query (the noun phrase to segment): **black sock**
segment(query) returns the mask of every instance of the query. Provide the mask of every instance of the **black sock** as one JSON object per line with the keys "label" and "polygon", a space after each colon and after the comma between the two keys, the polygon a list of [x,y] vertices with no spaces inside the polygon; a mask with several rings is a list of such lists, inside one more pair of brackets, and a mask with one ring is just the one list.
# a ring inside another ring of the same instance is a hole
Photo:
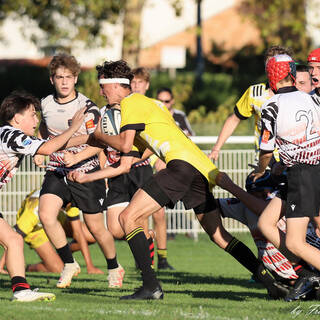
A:
{"label": "black sock", "polygon": [[273,290],[273,284],[275,281],[273,277],[268,273],[261,261],[259,261],[250,249],[243,243],[235,238],[233,238],[225,249],[226,253],[227,252],[231,255],[240,263],[252,273],[257,279],[263,283],[266,288]]}
{"label": "black sock", "polygon": [[154,266],[154,244],[153,239],[151,236],[148,240],[147,238],[149,247],[151,262],[152,260],[152,266]]}
{"label": "black sock", "polygon": [[27,283],[26,278],[19,276],[14,276],[11,280],[13,293],[16,292],[27,289],[30,289],[30,285]]}
{"label": "black sock", "polygon": [[64,247],[57,249],[56,250],[58,254],[64,263],[64,264],[69,263],[73,263],[74,261],[71,250],[70,249],[68,242]]}
{"label": "black sock", "polygon": [[139,227],[138,228],[129,233],[126,237],[130,248],[137,264],[142,273],[143,286],[147,287],[152,290],[156,288],[159,284],[152,266],[148,242],[146,238],[144,233],[143,228]]}
{"label": "black sock", "polygon": [[110,259],[106,258],[107,264],[107,266],[108,270],[113,269],[114,269],[118,268],[119,265],[118,264],[116,256],[114,258]]}
{"label": "black sock", "polygon": [[306,269],[303,265],[303,263],[299,264],[292,264],[294,270],[296,274],[300,277],[310,277],[318,274],[310,270]]}

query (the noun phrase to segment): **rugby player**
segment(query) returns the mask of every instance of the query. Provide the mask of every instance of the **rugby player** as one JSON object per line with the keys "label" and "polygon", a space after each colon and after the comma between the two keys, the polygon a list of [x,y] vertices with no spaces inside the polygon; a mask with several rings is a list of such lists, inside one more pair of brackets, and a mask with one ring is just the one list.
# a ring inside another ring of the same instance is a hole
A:
{"label": "rugby player", "polygon": [[[39,196],[41,190],[34,190],[25,198],[17,214],[16,223],[14,227],[19,234],[21,234],[27,244],[36,251],[42,261],[36,264],[28,265],[26,271],[33,272],[48,272],[61,273],[63,269],[63,262],[53,248],[40,222],[38,214]],[[67,207],[59,212],[58,218],[68,238],[74,238],[70,245],[72,252],[81,250],[83,256],[85,261],[88,274],[104,274],[101,270],[93,265],[88,245],[96,242],[84,223],[80,221],[80,213],[79,209],[68,204]]]}
{"label": "rugby player", "polygon": [[[39,121],[36,112],[39,108],[40,102],[34,97],[28,94],[15,92],[5,98],[0,107],[0,138],[1,142],[0,157],[0,188],[9,182],[16,172],[24,156],[37,154],[44,155],[48,155],[62,148],[72,136],[80,127],[84,119],[84,108],[79,109],[70,120],[70,125],[65,131],[48,141],[38,139],[33,136],[37,127]],[[13,230],[0,213],[0,240],[1,244],[6,250],[6,261],[7,267],[12,284],[13,296],[12,300],[26,302],[41,300],[51,300],[55,299],[55,295],[51,293],[44,293],[32,290],[26,280],[25,275],[25,264],[23,250],[23,240],[21,236]]]}
{"label": "rugby player", "polygon": [[[215,184],[215,180],[218,170],[210,160],[182,131],[176,124],[169,111],[161,102],[136,93],[131,93],[130,81],[134,78],[131,70],[124,60],[112,62],[104,62],[103,67],[104,80],[100,82],[105,86],[104,91],[110,104],[115,103],[121,103],[121,117],[120,134],[111,136],[103,134],[99,125],[93,135],[89,135],[89,143],[95,144],[96,140],[122,152],[130,152],[134,146],[142,153],[148,148],[166,163],[166,168],[160,171],[148,180],[134,195],[128,206],[120,214],[119,219],[130,248],[137,263],[142,272],[143,285],[134,294],[121,297],[121,299],[163,299],[163,291],[151,266],[148,244],[141,223],[154,212],[167,205],[171,207],[179,200],[183,201],[186,209],[193,208],[199,221],[211,239],[213,241],[236,259],[256,276],[266,287],[270,296],[277,299],[284,294],[283,290],[265,270],[262,263],[256,258],[249,248],[232,236],[223,228],[214,197],[211,189]],[[83,136],[83,141],[88,141],[87,137]]]}
{"label": "rugby player", "polygon": [[[259,149],[261,126],[260,120],[261,116],[261,110],[262,106],[269,98],[273,96],[273,92],[267,83],[261,83],[250,86],[238,101],[234,109],[234,113],[227,118],[218,137],[217,141],[210,153],[208,158],[216,160],[218,159],[220,150],[226,141],[232,134],[242,120],[245,120],[253,116],[255,120],[255,148],[257,152]],[[273,56],[279,54],[287,54],[292,56],[292,50],[281,46],[272,46],[265,52],[264,63],[265,63]],[[275,153],[276,160],[278,157],[277,153]]]}
{"label": "rugby player", "polygon": [[[80,108],[86,107],[86,116],[80,128],[70,141],[74,142],[73,146],[52,154],[46,167],[46,172],[40,193],[39,212],[40,219],[47,235],[64,264],[64,268],[57,283],[57,288],[64,288],[70,286],[72,277],[80,272],[80,267],[73,257],[63,229],[57,218],[62,207],[71,202],[72,206],[78,207],[83,213],[85,223],[99,245],[106,259],[108,271],[109,288],[121,287],[124,274],[124,270],[117,260],[113,236],[105,227],[103,212],[105,208],[106,194],[105,181],[101,179],[87,184],[81,184],[67,180],[67,174],[73,170],[88,172],[100,170],[97,154],[101,149],[77,142],[77,136],[90,133],[94,131],[100,117],[99,109],[92,101],[75,89],[80,71],[80,66],[75,57],[61,53],[53,57],[49,65],[50,80],[55,89],[54,93],[41,100],[41,120],[39,132],[41,136],[51,139],[69,126],[70,117]],[[37,164],[42,164],[43,159],[34,158]]]}
{"label": "rugby player", "polygon": [[[279,151],[281,162],[287,167],[288,185],[285,214],[287,227],[285,236],[274,228],[268,228],[272,223],[279,220],[279,199],[273,199],[263,212],[259,220],[259,227],[265,237],[284,253],[293,262],[295,256],[301,258],[318,270],[320,270],[320,251],[305,241],[309,221],[319,216],[319,210],[320,188],[319,190],[320,168],[319,164],[320,158],[319,150],[320,142],[320,112],[318,106],[310,95],[297,89],[294,85],[295,79],[295,63],[289,55],[276,55],[267,62],[266,69],[270,86],[275,95],[263,105],[261,116],[262,134],[258,167],[253,175],[256,179],[262,176],[272,156],[273,150],[277,147]],[[301,290],[305,293],[320,285],[320,278],[313,274],[308,274],[301,280],[299,288],[288,297],[287,301],[299,299]]]}
{"label": "rugby player", "polygon": [[[157,270],[175,270],[168,262],[167,257],[167,227],[165,213],[165,209],[161,208],[160,210],[152,214],[154,225],[155,236],[157,244],[157,253],[158,259]],[[141,94],[145,95],[150,85],[150,75],[147,69],[140,67],[132,70],[134,77],[131,82],[131,86],[132,92]],[[152,156],[150,159],[153,166],[157,171],[157,164],[160,160],[156,156]]]}

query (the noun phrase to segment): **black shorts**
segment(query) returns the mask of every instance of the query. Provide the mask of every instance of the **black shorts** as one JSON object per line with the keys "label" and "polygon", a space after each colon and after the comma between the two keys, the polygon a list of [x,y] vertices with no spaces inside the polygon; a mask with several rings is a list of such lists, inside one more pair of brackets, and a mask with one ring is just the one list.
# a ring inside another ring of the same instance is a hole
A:
{"label": "black shorts", "polygon": [[196,214],[209,212],[217,208],[216,202],[212,193],[209,189],[209,185],[207,179],[194,167],[188,163],[182,160],[172,160],[167,165],[166,169],[161,170],[148,180],[142,188],[147,193],[163,207],[166,205],[173,209],[175,203],[180,200],[184,203],[185,208],[189,209],[193,208]]}
{"label": "black shorts", "polygon": [[123,174],[113,178],[108,179],[108,184],[107,203],[107,207],[116,206],[114,205],[125,203],[129,203],[136,191],[144,185],[144,183],[152,177],[153,173],[152,169],[150,165],[140,166],[131,168],[129,173]]}
{"label": "black shorts", "polygon": [[[68,180],[66,176],[60,174],[53,171],[47,171],[41,189],[40,196],[48,193],[53,194],[61,198],[63,202],[63,206],[66,206],[70,201],[73,206],[77,207],[84,213],[99,213],[106,209],[106,185],[104,179],[82,184]],[[100,170],[97,168],[89,172]]]}
{"label": "black shorts", "polygon": [[313,165],[299,164],[287,169],[288,181],[287,206],[286,209],[286,218],[310,217],[319,216],[320,196],[320,165]]}

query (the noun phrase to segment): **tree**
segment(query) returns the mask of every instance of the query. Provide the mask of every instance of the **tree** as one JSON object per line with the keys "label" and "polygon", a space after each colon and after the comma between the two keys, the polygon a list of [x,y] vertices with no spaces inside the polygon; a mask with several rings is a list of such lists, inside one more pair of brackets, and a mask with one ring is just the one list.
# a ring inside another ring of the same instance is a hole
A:
{"label": "tree", "polygon": [[281,45],[291,47],[295,53],[295,58],[305,61],[307,55],[310,50],[311,40],[306,31],[306,4],[307,0],[243,0],[239,8],[244,17],[248,17],[254,21],[260,31],[263,42],[263,46],[259,49],[263,50],[271,45]]}
{"label": "tree", "polygon": [[2,0],[0,3],[0,22],[10,15],[14,18],[19,19],[28,18],[34,22],[40,29],[44,31],[45,37],[38,34],[32,34],[31,38],[40,48],[45,49],[45,47],[61,47],[65,49],[70,49],[75,41],[81,40],[88,46],[100,46],[106,44],[106,38],[103,32],[103,23],[106,21],[113,23],[117,21],[119,15],[125,4],[126,0],[93,0],[14,0]]}

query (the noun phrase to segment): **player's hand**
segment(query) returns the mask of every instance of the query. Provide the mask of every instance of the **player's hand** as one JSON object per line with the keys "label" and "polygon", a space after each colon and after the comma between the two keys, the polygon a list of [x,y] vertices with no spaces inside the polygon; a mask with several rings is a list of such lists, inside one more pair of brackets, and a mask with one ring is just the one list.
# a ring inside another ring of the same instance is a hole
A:
{"label": "player's hand", "polygon": [[64,151],[64,158],[63,160],[66,167],[71,167],[77,163],[78,163],[77,157],[76,154],[72,153],[73,152]]}
{"label": "player's hand", "polygon": [[33,160],[36,166],[38,166],[40,168],[45,168],[46,166],[44,164],[45,160],[45,156],[44,155],[36,154],[33,158]]}
{"label": "player's hand", "polygon": [[72,119],[70,128],[71,128],[75,131],[77,131],[83,123],[84,121],[85,115],[85,111],[88,109],[85,107],[83,107],[75,113]]}
{"label": "player's hand", "polygon": [[265,171],[264,172],[260,173],[262,172],[254,172],[249,176],[252,177],[253,177],[253,182],[254,182],[258,179],[264,175]]}
{"label": "player's hand", "polygon": [[4,168],[6,169],[4,170],[10,171],[14,169],[17,163],[17,161],[13,161],[12,159],[5,159],[7,160],[2,160],[0,164],[1,171],[3,167]]}
{"label": "player's hand", "polygon": [[90,274],[104,274],[104,272],[98,268],[97,268],[93,266],[89,267],[87,267],[87,273]]}
{"label": "player's hand", "polygon": [[98,123],[94,132],[93,135],[95,139],[99,140],[99,139],[102,135],[103,134],[101,130],[101,118],[99,118]]}
{"label": "player's hand", "polygon": [[218,160],[220,150],[214,149],[212,149],[211,153],[208,155],[209,159],[216,161]]}
{"label": "player's hand", "polygon": [[68,173],[67,178],[72,181],[75,182],[82,183],[87,182],[86,179],[86,173],[77,171],[72,171]]}
{"label": "player's hand", "polygon": [[216,185],[217,185],[223,189],[228,190],[231,185],[233,185],[233,183],[229,176],[224,172],[219,172],[216,177],[215,179]]}

